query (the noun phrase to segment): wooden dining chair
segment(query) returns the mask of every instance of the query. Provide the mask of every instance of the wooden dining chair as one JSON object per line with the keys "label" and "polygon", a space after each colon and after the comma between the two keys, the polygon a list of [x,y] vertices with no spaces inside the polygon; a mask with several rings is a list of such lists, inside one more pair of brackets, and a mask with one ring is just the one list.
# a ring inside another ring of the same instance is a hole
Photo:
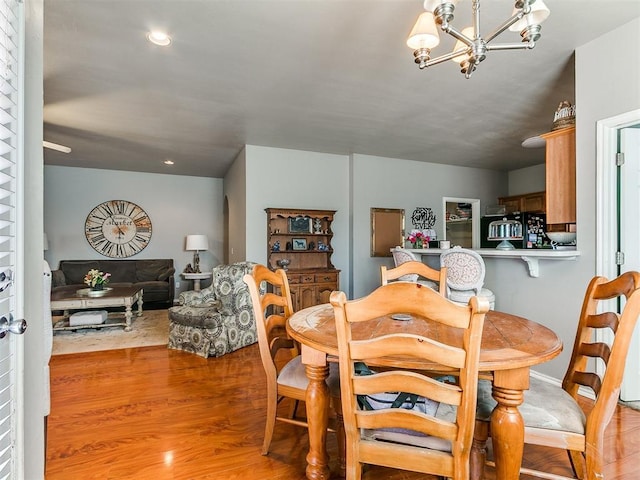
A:
{"label": "wooden dining chair", "polygon": [[389,270],[385,265],[381,266],[381,284],[386,285],[390,281],[403,279],[410,275],[416,275],[416,282],[420,283],[421,277],[435,283],[435,287],[430,287],[438,290],[441,295],[446,297],[446,276],[447,270],[445,266],[439,270],[434,269],[424,263],[417,261],[409,261]]}
{"label": "wooden dining chair", "polygon": [[[363,464],[372,464],[442,476],[458,480],[467,479],[469,474],[469,452],[473,436],[480,344],[485,314],[489,308],[487,300],[476,297],[465,307],[450,302],[433,290],[416,283],[395,282],[380,287],[364,298],[348,301],[344,292],[333,291],[330,301],[334,309],[338,342],[344,424],[347,440],[347,480],[361,480]],[[384,408],[366,409],[371,399],[378,408],[380,398],[396,397],[401,392],[410,399],[399,408]],[[445,383],[417,370],[425,364],[434,369],[447,371],[458,378],[454,383]],[[424,322],[424,333],[420,335],[403,333],[403,322]],[[389,331],[380,331],[379,318],[387,316],[397,320],[397,327]],[[376,332],[370,340],[358,340],[358,331]],[[357,375],[366,360],[370,375]],[[375,365],[383,365],[378,374]],[[398,367],[398,361],[402,362],[403,368]]]}
{"label": "wooden dining chair", "polygon": [[[525,392],[524,402],[519,408],[525,424],[525,443],[567,450],[575,478],[590,480],[600,480],[604,478],[603,471],[604,433],[617,405],[629,345],[640,311],[640,272],[627,272],[610,281],[600,276],[594,277],[589,284],[584,299],[570,362],[562,383],[562,387],[531,377],[529,390]],[[490,415],[496,403],[491,396],[491,384],[480,380],[476,429],[472,462],[479,467],[472,478],[482,478],[486,458],[484,446],[490,433]],[[589,387],[595,395],[593,407],[588,413],[584,412],[577,401],[580,387]],[[523,468],[522,473],[550,478],[570,478]],[[607,331],[613,334],[612,342],[595,341],[594,333]],[[593,371],[593,359],[600,359],[605,368],[602,377]],[[615,312],[618,297],[626,300],[621,315]]]}
{"label": "wooden dining chair", "polygon": [[[262,452],[263,456],[268,454],[275,426],[276,420],[304,427],[308,426],[305,419],[296,417],[296,410],[299,402],[305,400],[308,381],[297,346],[287,334],[285,326],[286,321],[293,311],[288,279],[283,269],[272,271],[262,265],[256,265],[251,273],[245,275],[243,279],[248,287],[255,317],[260,354],[267,379],[267,417]],[[344,439],[340,400],[339,373],[337,365],[332,363],[327,381],[336,415],[336,426],[332,430],[337,432],[340,457],[344,459]],[[294,400],[287,416],[278,416],[277,411],[278,405],[285,397]]]}

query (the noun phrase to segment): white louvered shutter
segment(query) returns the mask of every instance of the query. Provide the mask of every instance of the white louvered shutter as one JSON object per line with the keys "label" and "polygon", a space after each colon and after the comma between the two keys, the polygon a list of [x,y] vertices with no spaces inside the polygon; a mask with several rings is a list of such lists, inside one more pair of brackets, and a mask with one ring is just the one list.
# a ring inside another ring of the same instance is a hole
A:
{"label": "white louvered shutter", "polygon": [[[22,47],[22,5],[14,0],[0,0],[0,317],[12,321],[22,314],[22,302],[16,295],[21,289],[16,287],[14,279],[20,277],[22,263],[16,238],[22,238],[17,233],[21,222],[18,212],[22,211],[20,192],[23,153],[21,125],[22,83],[21,51]],[[7,334],[0,338],[0,479],[21,478],[21,462],[16,462],[16,445],[21,445],[22,414],[20,409],[22,404],[22,379],[18,377],[22,360],[21,340],[17,335]]]}

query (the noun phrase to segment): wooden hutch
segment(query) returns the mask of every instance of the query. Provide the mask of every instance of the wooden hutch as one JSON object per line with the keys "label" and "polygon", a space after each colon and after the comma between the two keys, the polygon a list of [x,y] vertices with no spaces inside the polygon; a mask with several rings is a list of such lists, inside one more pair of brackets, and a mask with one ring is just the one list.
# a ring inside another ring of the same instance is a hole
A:
{"label": "wooden hutch", "polygon": [[336,212],[328,210],[289,209],[279,208],[267,208],[267,266],[273,270],[282,268],[287,261],[286,269],[291,292],[293,307],[295,311],[311,306],[323,303],[328,303],[331,292],[339,289],[339,271],[332,265],[331,258],[333,251],[332,242],[333,234],[331,225]]}

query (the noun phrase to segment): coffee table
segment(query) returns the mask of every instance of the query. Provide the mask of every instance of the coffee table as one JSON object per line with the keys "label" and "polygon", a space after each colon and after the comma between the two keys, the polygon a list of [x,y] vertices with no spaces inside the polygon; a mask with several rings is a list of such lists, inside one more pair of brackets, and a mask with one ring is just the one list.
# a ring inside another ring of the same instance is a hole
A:
{"label": "coffee table", "polygon": [[[138,306],[137,312],[137,316],[142,316],[143,296],[143,290],[138,287],[130,286],[132,287],[114,287],[99,296],[90,296],[87,289],[81,289],[74,292],[54,292],[51,297],[51,311],[64,311],[65,318],[62,322],[58,322],[53,328],[54,331],[61,330],[75,330],[81,328],[99,328],[117,326],[123,326],[125,331],[131,331],[132,311],[132,307],[136,302]],[[70,326],[68,319],[70,310],[100,309],[106,307],[123,307],[125,308],[124,317],[124,322],[117,322],[98,324]]]}

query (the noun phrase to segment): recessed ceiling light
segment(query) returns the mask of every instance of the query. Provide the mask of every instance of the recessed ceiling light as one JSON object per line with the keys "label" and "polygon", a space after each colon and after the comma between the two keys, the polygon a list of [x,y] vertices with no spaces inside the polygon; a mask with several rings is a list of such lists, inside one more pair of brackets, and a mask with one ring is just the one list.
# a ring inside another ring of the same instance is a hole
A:
{"label": "recessed ceiling light", "polygon": [[164,164],[169,165],[174,165],[174,162],[171,160],[166,160],[165,159]]}
{"label": "recessed ceiling light", "polygon": [[152,31],[147,34],[148,40],[153,43],[160,46],[168,46],[171,42],[171,37],[164,32],[158,31]]}

